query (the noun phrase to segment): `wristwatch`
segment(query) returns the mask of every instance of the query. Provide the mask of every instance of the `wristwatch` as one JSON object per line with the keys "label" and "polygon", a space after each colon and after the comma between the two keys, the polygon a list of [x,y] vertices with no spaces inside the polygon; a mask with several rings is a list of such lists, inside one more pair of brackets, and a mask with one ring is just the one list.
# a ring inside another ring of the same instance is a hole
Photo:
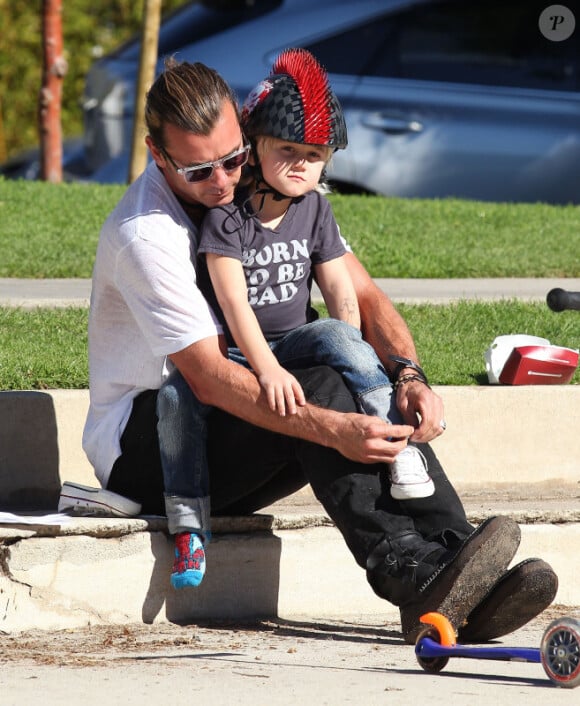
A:
{"label": "wristwatch", "polygon": [[396,365],[392,373],[392,376],[395,382],[399,377],[402,370],[406,368],[410,368],[416,371],[425,381],[428,385],[428,380],[426,375],[423,370],[418,364],[411,360],[402,357],[394,356],[389,356],[389,360],[397,364]]}

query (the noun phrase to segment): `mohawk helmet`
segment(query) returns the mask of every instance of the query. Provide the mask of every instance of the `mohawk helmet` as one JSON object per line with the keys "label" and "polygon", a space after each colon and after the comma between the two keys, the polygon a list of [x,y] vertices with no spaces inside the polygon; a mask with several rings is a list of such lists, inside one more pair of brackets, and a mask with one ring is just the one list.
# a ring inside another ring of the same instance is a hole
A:
{"label": "mohawk helmet", "polygon": [[335,149],[344,149],[347,145],[347,130],[340,103],[330,87],[326,72],[310,52],[299,48],[285,50],[275,61],[270,76],[261,81],[248,96],[242,108],[241,123],[245,134],[253,143],[255,136],[268,136],[295,143],[327,146]]}

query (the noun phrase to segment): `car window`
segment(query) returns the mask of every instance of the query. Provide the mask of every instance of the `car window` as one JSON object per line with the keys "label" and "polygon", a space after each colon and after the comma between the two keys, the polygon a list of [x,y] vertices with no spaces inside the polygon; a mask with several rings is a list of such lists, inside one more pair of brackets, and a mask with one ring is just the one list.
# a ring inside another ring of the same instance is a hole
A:
{"label": "car window", "polygon": [[[158,55],[163,56],[173,54],[193,42],[205,39],[272,11],[281,5],[284,0],[254,0],[250,3],[246,0],[206,0],[202,2],[196,1],[183,6],[164,18],[159,37]],[[126,60],[138,60],[140,53],[141,35],[134,37],[109,56],[122,58]]]}
{"label": "car window", "polygon": [[321,63],[329,73],[345,75],[360,76],[372,70],[374,57],[382,52],[385,42],[385,32],[389,32],[388,20],[378,20],[354,27],[349,30],[310,44],[304,45]]}
{"label": "car window", "polygon": [[[519,0],[483,0],[473,1],[455,0],[451,2],[430,3],[397,13],[389,13],[369,23],[308,47],[331,73],[403,78],[421,80],[571,91],[580,90],[580,42],[576,34],[566,41],[555,42],[547,40],[538,29],[538,18],[546,3],[526,2]],[[580,15],[576,31],[580,34]]]}

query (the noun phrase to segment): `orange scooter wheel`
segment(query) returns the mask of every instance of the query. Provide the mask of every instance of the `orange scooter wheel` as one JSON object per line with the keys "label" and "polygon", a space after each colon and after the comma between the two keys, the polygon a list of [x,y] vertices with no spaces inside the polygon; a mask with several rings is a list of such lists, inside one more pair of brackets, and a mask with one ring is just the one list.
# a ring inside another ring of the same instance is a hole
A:
{"label": "orange scooter wheel", "polygon": [[456,642],[455,633],[453,627],[447,618],[441,614],[434,612],[423,615],[419,621],[427,625],[418,635],[416,643],[416,657],[419,664],[424,671],[431,673],[439,673],[447,664],[450,657],[437,657],[431,658],[421,656],[420,649],[420,643],[422,639],[429,638],[444,646],[451,647],[455,646]]}

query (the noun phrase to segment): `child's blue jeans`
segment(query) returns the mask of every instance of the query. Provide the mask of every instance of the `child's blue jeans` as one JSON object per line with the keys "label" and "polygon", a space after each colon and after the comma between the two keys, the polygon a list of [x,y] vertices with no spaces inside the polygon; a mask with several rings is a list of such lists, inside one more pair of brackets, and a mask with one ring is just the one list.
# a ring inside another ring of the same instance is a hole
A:
{"label": "child's blue jeans", "polygon": [[[207,442],[207,418],[212,408],[199,402],[179,372],[175,370],[161,387],[157,399],[158,435],[165,490],[165,501],[169,532],[192,531],[205,535],[210,533],[209,473],[206,448]],[[391,383],[385,370],[372,347],[364,341],[358,329],[336,319],[321,319],[291,331],[282,338],[269,343],[279,362],[290,370],[325,365],[333,368],[342,375],[360,411],[366,414],[378,416],[392,423],[402,423],[402,418],[396,406]],[[229,358],[248,367],[246,359],[238,348],[229,348]]]}
{"label": "child's blue jeans", "polygon": [[[379,417],[394,424],[404,423],[402,417],[396,406],[396,400],[390,380],[374,349],[362,339],[362,335],[359,329],[333,318],[324,318],[302,326],[288,333],[282,338],[269,342],[270,347],[281,364],[288,369],[302,369],[319,365],[327,365],[341,374],[360,411],[366,414]],[[229,348],[230,359],[247,366],[247,362],[239,348]]]}
{"label": "child's blue jeans", "polygon": [[198,401],[188,384],[176,368],[161,387],[157,396],[157,427],[161,465],[163,473],[166,512],[168,520],[168,529],[171,534],[186,531],[195,532],[209,539],[210,524],[209,472],[207,458],[207,417],[213,408]]}

